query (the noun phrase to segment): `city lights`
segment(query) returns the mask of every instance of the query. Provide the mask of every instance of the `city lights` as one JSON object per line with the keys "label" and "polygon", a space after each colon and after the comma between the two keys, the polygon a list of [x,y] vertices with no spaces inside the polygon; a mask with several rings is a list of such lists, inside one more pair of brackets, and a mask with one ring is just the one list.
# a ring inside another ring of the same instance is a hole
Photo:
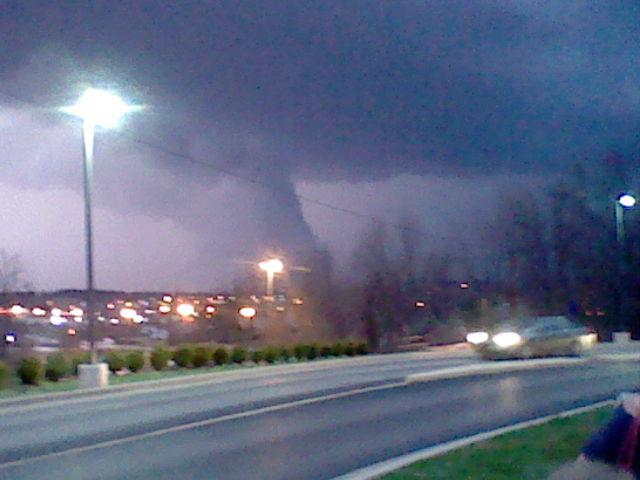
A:
{"label": "city lights", "polygon": [[15,315],[16,316],[21,315],[27,311],[23,306],[19,304],[14,304],[16,305],[12,305],[10,309],[11,314]]}
{"label": "city lights", "polygon": [[216,312],[216,307],[212,305],[207,305],[209,306],[206,306],[205,310],[207,314],[212,314]]}
{"label": "city lights", "polygon": [[46,310],[40,307],[34,307],[31,312],[34,316],[41,317],[46,315]]}
{"label": "city lights", "polygon": [[164,295],[162,298],[162,301],[167,303],[171,303],[173,300],[172,296],[168,295]]}
{"label": "city lights", "polygon": [[128,307],[123,307],[120,311],[119,313],[120,317],[126,320],[132,320],[136,317],[137,313],[135,309]]}
{"label": "city lights", "polygon": [[70,309],[69,313],[71,316],[78,317],[82,317],[83,313],[84,313],[82,309],[77,307],[74,307]]}
{"label": "city lights", "polygon": [[416,301],[415,303],[415,307],[418,308],[425,308],[426,305],[424,301]]}
{"label": "city lights", "polygon": [[238,312],[242,317],[247,319],[251,319],[255,317],[257,313],[257,311],[254,307],[246,306],[242,306],[238,311]]}
{"label": "city lights", "polygon": [[14,344],[17,340],[17,335],[14,333],[8,333],[4,335],[4,340],[6,344]]}
{"label": "city lights", "polygon": [[171,307],[168,305],[161,305],[158,307],[158,311],[163,314],[165,314],[171,312]]}
{"label": "city lights", "polygon": [[190,317],[195,315],[196,311],[195,312],[195,307],[193,304],[187,303],[181,303],[183,304],[179,304],[176,308],[176,312],[182,317]]}

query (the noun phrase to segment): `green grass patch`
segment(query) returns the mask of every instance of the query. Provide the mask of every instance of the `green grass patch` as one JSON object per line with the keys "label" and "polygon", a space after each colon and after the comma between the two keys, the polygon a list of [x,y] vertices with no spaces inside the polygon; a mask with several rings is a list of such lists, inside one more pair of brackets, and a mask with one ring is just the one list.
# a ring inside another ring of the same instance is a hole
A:
{"label": "green grass patch", "polygon": [[583,444],[593,432],[607,422],[611,415],[612,408],[602,408],[583,414],[554,420],[546,424],[510,433],[430,459],[417,463],[383,477],[384,480],[468,480],[543,480],[560,465],[576,458]]}

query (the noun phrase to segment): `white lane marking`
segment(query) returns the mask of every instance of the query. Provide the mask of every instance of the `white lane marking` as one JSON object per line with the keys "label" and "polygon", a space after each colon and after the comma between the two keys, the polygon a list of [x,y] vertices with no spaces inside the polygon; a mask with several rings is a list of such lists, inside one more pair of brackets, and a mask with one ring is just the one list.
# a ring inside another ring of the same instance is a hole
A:
{"label": "white lane marking", "polygon": [[175,426],[112,440],[100,442],[93,444],[26,458],[0,464],[0,470],[77,453],[81,453],[97,449],[106,448],[168,434],[240,419],[280,411],[286,409],[318,403],[366,393],[402,387],[406,386],[405,381],[381,385],[360,388],[338,393],[319,396],[255,409]]}
{"label": "white lane marking", "polygon": [[451,451],[491,439],[504,434],[543,424],[555,419],[569,417],[607,406],[618,404],[614,399],[595,403],[587,406],[564,411],[560,413],[541,417],[504,427],[436,445],[407,454],[367,466],[335,478],[332,480],[372,480],[420,461],[445,454]]}

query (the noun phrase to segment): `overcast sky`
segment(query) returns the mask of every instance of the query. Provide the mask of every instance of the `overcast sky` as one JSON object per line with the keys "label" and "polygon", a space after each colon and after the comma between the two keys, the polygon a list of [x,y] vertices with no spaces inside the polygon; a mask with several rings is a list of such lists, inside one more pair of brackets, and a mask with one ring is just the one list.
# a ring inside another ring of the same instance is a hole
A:
{"label": "overcast sky", "polygon": [[[74,100],[88,84],[107,87],[146,107],[116,132],[99,132],[96,147],[96,246],[98,287],[105,288],[222,288],[247,261],[275,249],[291,255],[314,242],[327,243],[343,261],[366,221],[307,202],[300,203],[292,193],[383,218],[394,218],[404,211],[415,212],[426,224],[434,241],[473,233],[490,213],[498,190],[508,184],[534,185],[576,162],[593,162],[612,149],[627,155],[638,155],[640,122],[640,4],[629,0],[584,2],[519,0],[417,1],[165,1],[45,2],[4,0],[0,8],[0,248],[22,254],[30,277],[38,288],[80,287],[84,280],[82,257],[81,142],[78,123],[54,113],[54,107]],[[200,164],[166,153],[167,149],[191,157]]]}

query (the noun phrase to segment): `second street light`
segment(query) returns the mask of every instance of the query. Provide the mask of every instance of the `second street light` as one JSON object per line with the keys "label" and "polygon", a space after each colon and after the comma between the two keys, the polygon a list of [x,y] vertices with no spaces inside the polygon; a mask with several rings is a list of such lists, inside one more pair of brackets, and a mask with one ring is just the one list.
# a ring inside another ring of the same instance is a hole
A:
{"label": "second street light", "polygon": [[270,297],[274,295],[273,294],[274,274],[283,272],[284,266],[283,262],[279,259],[275,258],[273,258],[262,261],[258,264],[259,268],[266,272],[266,277],[267,281],[266,286],[266,295]]}
{"label": "second street light", "polygon": [[624,330],[626,321],[628,299],[627,272],[625,238],[625,233],[624,214],[625,210],[633,208],[636,204],[636,199],[632,194],[624,193],[617,197],[615,204],[616,230],[617,254],[616,256],[618,269],[616,287],[617,285],[617,310],[618,314],[617,317],[618,327]]}
{"label": "second street light", "polygon": [[116,95],[105,90],[91,88],[86,90],[75,105],[62,108],[63,112],[82,119],[83,146],[84,198],[86,250],[86,312],[88,323],[88,334],[91,353],[91,365],[84,365],[79,368],[80,382],[81,387],[95,387],[106,386],[108,375],[106,364],[97,364],[97,354],[95,346],[94,327],[95,315],[94,298],[93,243],[92,220],[92,190],[94,139],[96,127],[113,128],[117,127],[126,113],[138,110],[138,106],[129,105]]}

